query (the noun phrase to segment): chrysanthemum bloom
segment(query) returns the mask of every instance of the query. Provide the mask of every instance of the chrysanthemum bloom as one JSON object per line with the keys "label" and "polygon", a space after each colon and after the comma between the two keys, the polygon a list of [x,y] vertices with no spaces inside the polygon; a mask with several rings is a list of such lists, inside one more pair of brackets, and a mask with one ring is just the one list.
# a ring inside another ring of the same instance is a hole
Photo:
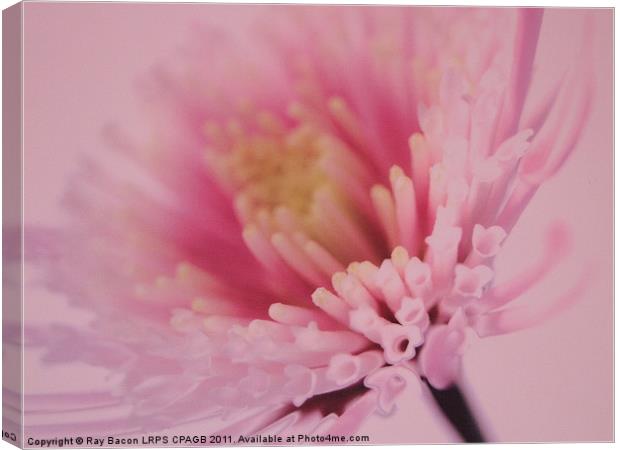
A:
{"label": "chrysanthemum bloom", "polygon": [[[568,240],[562,226],[549,229],[543,251],[530,270],[501,285],[494,282],[494,260],[537,188],[557,171],[577,141],[588,111],[590,73],[583,48],[554,90],[539,98],[528,98],[543,11],[536,9],[493,9],[259,7],[255,19],[221,29],[209,27],[182,60],[156,72],[145,89],[154,121],[152,140],[136,144],[120,127],[106,130],[116,152],[87,164],[69,189],[66,203],[73,213],[73,225],[54,237],[63,245],[47,247],[49,284],[95,314],[88,331],[59,328],[31,331],[28,344],[48,346],[47,362],[78,360],[109,369],[118,381],[113,391],[66,398],[26,399],[32,410],[72,411],[75,403],[90,408],[87,421],[48,421],[26,432],[45,436],[62,432],[121,435],[162,429],[210,418],[223,435],[262,433],[352,434],[371,413],[390,414],[405,386],[449,390],[458,382],[461,358],[470,335],[487,336],[512,332],[539,322],[578,296],[582,283],[536,304],[510,308],[510,303],[539,281],[567,252]],[[103,419],[96,412],[113,406],[122,413]]]}

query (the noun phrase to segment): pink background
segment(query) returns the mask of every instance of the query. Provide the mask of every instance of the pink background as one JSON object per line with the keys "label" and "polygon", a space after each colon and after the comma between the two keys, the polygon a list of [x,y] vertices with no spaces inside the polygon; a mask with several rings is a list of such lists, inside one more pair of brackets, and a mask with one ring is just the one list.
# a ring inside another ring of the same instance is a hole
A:
{"label": "pink background", "polygon": [[[493,437],[503,441],[607,441],[612,439],[613,372],[612,227],[612,10],[552,10],[547,11],[542,33],[545,44],[539,58],[557,58],[559,69],[574,47],[583,15],[591,14],[596,26],[594,62],[597,84],[592,117],[575,152],[557,176],[540,190],[511,236],[498,263],[499,277],[517,270],[539,255],[541,228],[554,219],[564,219],[571,225],[576,243],[575,253],[563,263],[555,275],[526,296],[526,301],[536,302],[538,298],[558,292],[588,265],[594,265],[596,274],[584,299],[568,311],[541,326],[512,335],[476,341],[465,358],[465,374],[480,409],[493,426]],[[26,3],[25,8],[25,219],[28,224],[48,225],[61,222],[58,201],[67,177],[74,170],[79,153],[103,151],[101,126],[113,119],[132,131],[140,124],[140,113],[136,99],[136,83],[155,62],[166,61],[191,35],[191,25],[216,19],[221,7],[203,5],[51,4]],[[445,441],[442,425],[430,415],[424,403],[407,392],[397,413],[388,419],[372,417],[359,433],[372,435],[373,443]],[[87,315],[73,311],[68,315],[62,299],[30,285],[25,292],[27,319],[33,322],[50,320],[84,320]],[[26,390],[62,389],[63,369],[57,369],[44,376],[36,364],[36,353],[27,354]],[[77,383],[97,383],[101,374],[93,369],[90,380]],[[544,83],[556,83],[558,75],[550,73]]]}

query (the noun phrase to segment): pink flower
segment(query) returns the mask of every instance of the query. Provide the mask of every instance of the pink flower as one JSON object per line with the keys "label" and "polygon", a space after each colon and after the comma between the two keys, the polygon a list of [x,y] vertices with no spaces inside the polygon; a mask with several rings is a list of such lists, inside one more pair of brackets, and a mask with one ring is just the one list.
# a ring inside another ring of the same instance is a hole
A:
{"label": "pink flower", "polygon": [[[76,359],[109,369],[119,380],[115,391],[78,398],[80,404],[128,406],[117,418],[101,421],[94,412],[87,422],[35,426],[28,433],[44,435],[64,429],[87,433],[133,433],[218,417],[228,420],[222,434],[306,432],[338,434],[355,431],[364,418],[376,411],[389,415],[405,386],[421,387],[424,379],[435,389],[446,389],[459,380],[460,359],[472,334],[483,336],[512,332],[535,324],[575,299],[582,285],[534,306],[508,306],[543,277],[569,247],[566,232],[559,226],[549,232],[544,253],[531,270],[499,285],[494,282],[494,260],[530,199],[571,153],[587,115],[590,98],[588,64],[573,64],[556,91],[541,99],[528,97],[543,11],[536,9],[494,9],[311,7],[260,7],[256,19],[240,27],[208,28],[185,62],[159,71],[152,77],[147,104],[153,112],[153,134],[146,144],[134,142],[115,127],[107,135],[118,151],[86,166],[68,191],[67,204],[74,213],[74,226],[62,232],[61,262],[46,266],[50,285],[69,294],[73,303],[94,312],[95,320],[86,331],[55,329],[33,332],[30,342],[48,345],[47,361]],[[67,408],[68,399],[60,399],[56,411]]]}

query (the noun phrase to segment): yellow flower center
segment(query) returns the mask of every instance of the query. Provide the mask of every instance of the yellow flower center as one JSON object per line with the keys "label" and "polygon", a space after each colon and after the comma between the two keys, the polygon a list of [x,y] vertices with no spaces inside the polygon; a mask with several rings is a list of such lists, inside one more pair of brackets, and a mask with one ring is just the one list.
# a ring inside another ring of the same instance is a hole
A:
{"label": "yellow flower center", "polygon": [[[365,259],[374,260],[376,253],[368,218],[358,207],[370,186],[368,169],[346,143],[318,124],[296,117],[300,125],[289,129],[272,116],[259,112],[252,115],[252,120],[246,120],[247,130],[235,121],[225,126],[210,124],[205,128],[212,144],[206,153],[206,161],[220,183],[233,196],[236,213],[245,229],[245,239],[250,239],[258,251],[270,252],[269,247],[273,246],[282,257],[298,263],[302,259],[299,252],[310,253],[314,259],[320,254],[346,264],[354,260]],[[352,119],[346,125],[355,124],[344,102],[336,100],[330,104],[340,119]],[[306,278],[312,278],[308,270]]]}
{"label": "yellow flower center", "polygon": [[309,132],[302,130],[297,130],[290,135],[283,137],[260,135],[245,137],[236,141],[228,155],[224,156],[224,166],[236,191],[249,201],[253,210],[265,208],[271,212],[281,205],[302,216],[308,213],[316,189],[328,183],[328,178],[319,164],[323,151],[315,145],[316,137]]}

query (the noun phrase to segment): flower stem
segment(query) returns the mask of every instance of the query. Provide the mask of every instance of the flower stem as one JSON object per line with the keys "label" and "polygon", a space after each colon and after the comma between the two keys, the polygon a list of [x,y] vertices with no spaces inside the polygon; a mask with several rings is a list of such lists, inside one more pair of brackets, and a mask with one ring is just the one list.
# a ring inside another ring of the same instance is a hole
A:
{"label": "flower stem", "polygon": [[487,442],[476,419],[461,389],[455,384],[445,389],[441,390],[435,389],[427,381],[427,384],[434,399],[445,416],[466,443],[476,443]]}

